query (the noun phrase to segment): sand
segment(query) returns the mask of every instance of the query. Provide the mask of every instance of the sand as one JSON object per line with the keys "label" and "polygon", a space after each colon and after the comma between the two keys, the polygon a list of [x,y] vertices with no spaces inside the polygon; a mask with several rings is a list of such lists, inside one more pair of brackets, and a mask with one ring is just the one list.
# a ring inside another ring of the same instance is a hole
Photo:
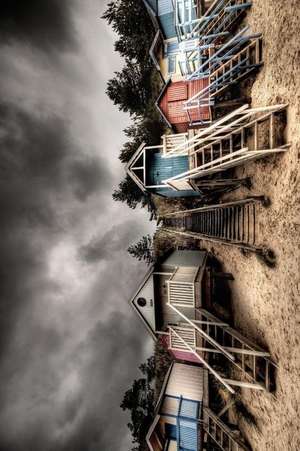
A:
{"label": "sand", "polygon": [[[251,176],[253,184],[251,193],[268,195],[272,202],[269,208],[263,210],[260,216],[259,242],[273,249],[277,258],[276,268],[272,269],[267,266],[253,254],[245,256],[236,248],[213,244],[210,248],[223,264],[225,270],[233,273],[235,280],[231,284],[233,313],[235,326],[247,336],[270,351],[272,357],[279,365],[276,375],[276,392],[268,393],[243,389],[241,395],[242,401],[257,420],[257,428],[241,419],[239,426],[243,434],[254,450],[261,451],[267,450],[296,451],[300,450],[300,348],[299,344],[300,332],[299,322],[300,286],[300,221],[299,196],[300,174],[299,170],[300,148],[300,1],[268,0],[254,0],[246,19],[253,32],[261,32],[263,36],[263,55],[264,65],[256,76],[251,93],[253,106],[261,106],[279,103],[289,103],[288,111],[286,137],[291,146],[287,152],[254,162],[236,170],[236,175],[240,177]],[[240,190],[229,195],[226,199],[235,199],[249,196],[249,191]]]}
{"label": "sand", "polygon": [[[299,170],[300,152],[300,1],[255,0],[246,19],[252,31],[263,33],[263,55],[264,65],[256,77],[251,93],[253,106],[260,106],[278,103],[288,103],[287,141],[291,143],[290,149],[285,153],[252,163],[236,171],[237,176],[252,176],[253,194],[264,194],[270,197],[272,205],[261,213],[259,241],[271,247],[276,252],[277,264],[274,269],[270,269],[253,254],[248,257],[243,256],[239,250],[218,245],[213,245],[216,256],[223,262],[225,270],[233,273],[235,280],[231,285],[234,316],[235,324],[243,333],[268,349],[279,366],[276,377],[276,391],[272,394],[242,389],[242,399],[249,410],[257,418],[257,428],[241,421],[239,426],[254,450],[261,451],[268,450],[295,451],[300,450],[300,348],[299,344],[300,265],[300,174]],[[230,196],[231,199],[243,197],[240,191]]]}

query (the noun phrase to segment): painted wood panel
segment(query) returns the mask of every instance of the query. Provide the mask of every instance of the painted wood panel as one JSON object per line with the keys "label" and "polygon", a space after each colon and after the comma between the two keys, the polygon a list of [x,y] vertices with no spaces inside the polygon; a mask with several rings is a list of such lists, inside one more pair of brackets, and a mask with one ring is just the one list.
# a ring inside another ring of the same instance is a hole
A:
{"label": "painted wood panel", "polygon": [[192,422],[180,419],[179,422],[179,426],[178,424],[180,430],[179,437],[180,442],[179,443],[179,449],[185,449],[191,451],[197,451],[198,447],[198,432],[197,434],[198,429],[197,424]]}
{"label": "painted wood panel", "polygon": [[160,16],[174,11],[174,7],[173,6],[172,0],[158,0],[158,15]]}
{"label": "painted wood panel", "polygon": [[173,415],[177,416],[178,415],[179,405],[179,398],[177,399],[175,398],[165,397],[161,408],[160,410],[160,414],[165,415]]}
{"label": "painted wood panel", "polygon": [[172,370],[167,386],[165,393],[168,395],[172,395],[176,396],[180,395],[185,398],[197,401],[203,401],[204,374],[205,370],[201,367],[193,366],[179,363],[175,363]]}
{"label": "painted wood panel", "polygon": [[[136,296],[133,302],[136,308],[144,318],[151,328],[153,330],[155,330],[155,320],[154,297],[154,291],[153,276],[151,276]],[[139,298],[145,299],[145,305],[139,305]]]}
{"label": "painted wood panel", "polygon": [[[195,363],[199,364],[200,362],[198,358],[192,353],[188,351],[170,350],[169,352],[174,356],[175,360],[188,362]],[[167,350],[169,347],[169,338],[168,336],[164,336],[161,340],[161,341],[163,345]]]}
{"label": "painted wood panel", "polygon": [[176,37],[176,30],[174,22],[174,12],[170,12],[162,15],[159,15],[158,17],[163,34],[166,39],[170,39]]}
{"label": "painted wood panel", "polygon": [[167,451],[177,451],[177,442],[175,440],[171,440],[168,447]]}
{"label": "painted wood panel", "polygon": [[[189,119],[185,109],[184,108],[184,102],[200,91],[208,85],[208,79],[201,79],[201,80],[170,82],[159,102],[159,108],[170,123],[176,128],[177,132],[181,133],[187,130],[189,123]],[[208,106],[204,106],[198,109],[191,110],[190,114],[193,121],[205,121],[210,119],[210,111]]]}
{"label": "painted wood panel", "polygon": [[153,433],[150,439],[150,442],[152,447],[154,451],[162,451],[163,449],[163,447],[159,440],[157,435],[154,433]]}
{"label": "painted wood panel", "polygon": [[171,84],[168,90],[168,102],[172,102],[180,100],[187,100],[188,92],[188,86],[186,82],[177,82],[175,83],[171,83]]}
{"label": "painted wood panel", "polygon": [[173,267],[182,266],[193,266],[195,267],[202,266],[207,255],[207,251],[195,250],[176,250],[165,260],[162,266],[169,266]]}
{"label": "painted wood panel", "polygon": [[150,186],[157,185],[161,185],[163,181],[169,178],[182,173],[188,170],[189,166],[188,160],[188,156],[182,156],[171,158],[163,158],[162,153],[154,153],[150,155],[147,161],[147,185]]}

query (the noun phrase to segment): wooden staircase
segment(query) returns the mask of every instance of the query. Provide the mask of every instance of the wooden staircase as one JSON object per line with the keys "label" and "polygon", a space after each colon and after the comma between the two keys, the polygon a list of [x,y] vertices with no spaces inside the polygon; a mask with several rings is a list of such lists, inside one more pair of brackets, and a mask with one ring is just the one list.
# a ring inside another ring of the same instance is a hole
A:
{"label": "wooden staircase", "polygon": [[261,213],[261,207],[267,207],[270,201],[264,196],[256,196],[247,198],[240,200],[180,211],[168,214],[161,218],[163,229],[167,232],[188,236],[205,241],[209,241],[236,247],[249,252],[254,252],[270,260],[268,263],[271,264],[271,253],[266,246],[259,242],[260,231],[259,230],[259,216]]}
{"label": "wooden staircase", "polygon": [[208,408],[204,407],[203,410],[203,429],[205,433],[209,435],[222,451],[250,451],[250,448],[244,443],[240,437],[240,434],[235,433]]}
{"label": "wooden staircase", "polygon": [[180,145],[169,150],[168,157],[189,153],[190,168],[187,172],[180,174],[165,181],[167,183],[182,180],[198,179],[247,163],[248,161],[260,158],[280,152],[285,152],[291,145],[285,142],[285,136],[283,132],[285,125],[286,104],[263,107],[251,108],[246,104],[220,119],[210,126],[201,130],[194,136],[190,138],[185,142],[184,146]]}
{"label": "wooden staircase", "polygon": [[233,55],[225,62],[214,70],[209,76],[209,80],[208,85],[184,103],[184,108],[186,112],[190,125],[201,125],[201,121],[196,123],[191,113],[195,109],[200,111],[202,107],[215,105],[218,96],[234,84],[245,78],[262,64],[260,48],[261,38],[255,37],[242,49],[237,53]]}
{"label": "wooden staircase", "polygon": [[[231,393],[235,393],[234,386],[257,390],[271,391],[273,388],[273,372],[277,366],[271,359],[269,353],[253,343],[227,324],[223,322],[205,309],[199,308],[194,309],[195,314],[194,319],[185,315],[184,311],[178,306],[168,304],[183,320],[179,326],[169,326],[169,338],[170,348],[173,349],[192,353]],[[223,355],[230,364],[230,369],[231,377],[229,378],[214,369],[214,365],[210,357],[219,354]]]}

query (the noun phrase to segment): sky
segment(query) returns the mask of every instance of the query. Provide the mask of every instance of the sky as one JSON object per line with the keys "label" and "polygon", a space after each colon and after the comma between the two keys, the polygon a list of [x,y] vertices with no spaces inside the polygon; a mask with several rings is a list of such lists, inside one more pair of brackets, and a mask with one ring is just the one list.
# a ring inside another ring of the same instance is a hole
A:
{"label": "sky", "polygon": [[118,160],[118,152],[125,138],[122,130],[131,122],[127,115],[118,111],[105,94],[106,82],[122,65],[122,61],[113,49],[114,35],[101,18],[107,2],[99,0],[11,0],[0,3],[0,209],[0,451],[128,451],[132,447],[126,424],[129,418],[119,407],[124,392],[139,375],[137,367],[152,353],[152,343],[139,320],[129,306],[128,301],[147,268],[126,253],[128,245],[155,229],[146,212],[140,209],[134,211],[112,200],[111,194],[123,175],[124,170]]}

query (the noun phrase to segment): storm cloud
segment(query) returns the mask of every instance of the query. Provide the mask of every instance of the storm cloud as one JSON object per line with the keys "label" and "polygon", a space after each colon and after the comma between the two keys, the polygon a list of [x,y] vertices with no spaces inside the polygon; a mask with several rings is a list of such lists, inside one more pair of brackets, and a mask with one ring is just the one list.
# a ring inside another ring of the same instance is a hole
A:
{"label": "storm cloud", "polygon": [[79,254],[81,259],[89,264],[105,260],[109,260],[114,253],[118,253],[124,251],[123,246],[124,243],[130,243],[136,240],[140,231],[139,225],[133,220],[128,220],[122,224],[122,227],[115,225],[103,235],[99,237],[95,237],[87,244],[81,247]]}
{"label": "storm cloud", "polygon": [[146,268],[131,258],[126,251],[130,243],[153,228],[146,221],[147,215],[139,210],[134,212],[122,205],[113,203],[110,193],[124,173],[116,157],[123,139],[122,130],[128,123],[128,117],[118,112],[104,94],[107,79],[123,63],[113,51],[114,37],[99,18],[105,7],[105,2],[90,0],[84,1],[22,1],[2,2],[0,9],[1,44],[0,95],[0,351],[0,451],[60,451],[129,450],[130,440],[126,426],[127,418],[119,408],[123,393],[137,374],[137,365],[145,359],[151,347],[144,330],[130,309],[127,302]]}
{"label": "storm cloud", "polygon": [[72,13],[75,6],[75,2],[62,2],[59,0],[50,0],[46,1],[34,0],[30,0],[25,2],[18,0],[2,0],[0,7],[0,34],[2,41],[14,42],[19,40],[46,52],[69,50],[77,47],[76,33],[72,18]]}

